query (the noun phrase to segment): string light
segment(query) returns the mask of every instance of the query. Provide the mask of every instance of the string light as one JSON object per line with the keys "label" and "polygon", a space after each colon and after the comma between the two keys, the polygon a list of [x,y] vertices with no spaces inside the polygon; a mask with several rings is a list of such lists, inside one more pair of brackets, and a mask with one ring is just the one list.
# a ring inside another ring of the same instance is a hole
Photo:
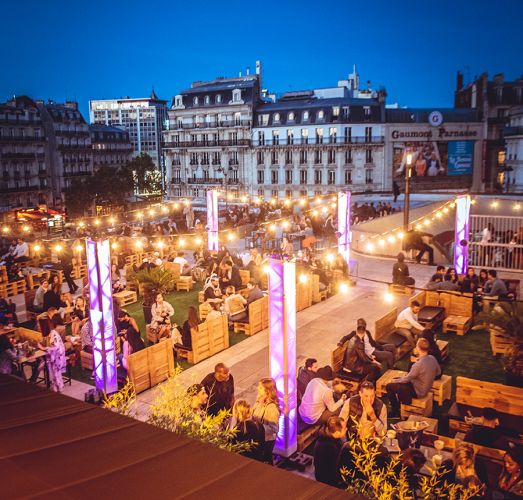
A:
{"label": "string light", "polygon": [[54,247],[54,251],[58,253],[62,251],[63,248],[61,244],[56,244]]}
{"label": "string light", "polygon": [[267,265],[264,265],[262,269],[264,273],[268,274],[270,271],[270,267],[267,263]]}
{"label": "string light", "polygon": [[111,247],[114,251],[115,250],[118,248],[118,244],[115,242],[114,241],[111,245]]}
{"label": "string light", "polygon": [[78,244],[78,246],[77,244],[75,248],[76,252],[78,252],[79,253],[83,251],[83,246],[80,244]]}
{"label": "string light", "polygon": [[195,240],[196,245],[200,246],[202,243],[202,239],[201,237],[197,237]]}
{"label": "string light", "polygon": [[109,220],[110,224],[114,225],[113,224],[115,223],[116,219],[114,217],[110,217]]}
{"label": "string light", "polygon": [[299,277],[300,284],[301,283],[307,283],[308,279],[308,277],[306,275],[302,274]]}
{"label": "string light", "polygon": [[385,302],[390,304],[391,303],[394,301],[394,297],[392,293],[388,292],[385,292],[384,296],[384,300]]}
{"label": "string light", "polygon": [[95,219],[94,222],[95,225],[98,226],[102,223],[101,222],[99,219]]}
{"label": "string light", "polygon": [[385,246],[385,241],[384,239],[380,239],[378,242],[379,246],[381,247]]}
{"label": "string light", "polygon": [[339,291],[344,294],[348,293],[349,289],[348,285],[345,283],[341,283],[339,287]]}
{"label": "string light", "polygon": [[35,244],[33,248],[34,252],[38,252],[36,253],[40,252],[41,248],[42,247],[38,244]]}
{"label": "string light", "polygon": [[494,201],[491,203],[491,207],[493,208],[497,208],[499,206],[499,202],[498,201]]}
{"label": "string light", "polygon": [[513,207],[513,209],[517,211],[518,210],[520,210],[521,206],[519,203],[516,203]]}
{"label": "string light", "polygon": [[179,246],[183,248],[185,246],[185,242],[186,243],[184,238],[180,238],[178,242]]}
{"label": "string light", "polygon": [[234,241],[235,237],[234,233],[229,233],[227,237],[229,241]]}
{"label": "string light", "polygon": [[31,228],[28,225],[24,225],[22,229],[24,233],[25,232],[29,232]]}
{"label": "string light", "polygon": [[9,227],[5,226],[2,228],[2,232],[4,233],[8,233],[9,231]]}

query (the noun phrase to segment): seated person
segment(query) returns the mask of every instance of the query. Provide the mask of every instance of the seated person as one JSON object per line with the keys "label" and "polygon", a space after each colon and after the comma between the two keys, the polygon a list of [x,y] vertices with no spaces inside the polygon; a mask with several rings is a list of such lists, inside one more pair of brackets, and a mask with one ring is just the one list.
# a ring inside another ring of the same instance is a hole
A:
{"label": "seated person", "polygon": [[465,441],[487,447],[501,449],[508,449],[509,438],[518,438],[517,432],[511,429],[500,426],[499,414],[494,408],[488,407],[483,408],[481,417],[466,417],[466,421],[471,423],[471,429],[465,437]]}
{"label": "seated person", "polygon": [[407,404],[411,404],[413,398],[423,398],[431,391],[432,385],[437,376],[442,372],[436,360],[433,356],[429,355],[429,342],[425,339],[418,339],[416,346],[418,351],[418,358],[411,368],[408,374],[403,377],[398,378],[393,382],[386,385],[387,394],[392,408],[391,417],[399,417],[400,403]]}
{"label": "seated person", "polygon": [[397,317],[395,324],[395,328],[397,329],[397,333],[403,336],[409,343],[412,349],[416,345],[415,336],[419,335],[425,328],[418,322],[418,314],[421,308],[419,302],[415,301],[412,301],[410,306],[404,309]]}
{"label": "seated person", "polygon": [[180,275],[187,276],[191,275],[191,270],[189,262],[185,259],[185,254],[183,251],[179,251],[173,261],[173,263],[178,264],[180,267]]}
{"label": "seated person", "polygon": [[446,272],[445,266],[441,265],[437,265],[436,273],[431,277],[430,282],[442,282]]}
{"label": "seated person", "polygon": [[229,368],[223,363],[217,363],[214,368],[214,372],[207,374],[200,383],[204,386],[209,397],[207,411],[208,415],[216,415],[223,410],[232,410],[234,402],[234,380]]}
{"label": "seated person", "polygon": [[307,386],[311,380],[317,377],[318,365],[317,360],[313,358],[307,358],[303,367],[300,368],[298,372],[297,383],[297,399],[299,403],[302,398]]}
{"label": "seated person", "polygon": [[523,446],[515,446],[510,448],[504,456],[503,461],[503,469],[500,475],[498,483],[498,488],[499,492],[505,495],[505,498],[518,498],[523,497]]}
{"label": "seated person", "polygon": [[119,359],[122,367],[127,371],[128,369],[128,359],[130,355],[143,349],[145,349],[145,345],[142,339],[138,330],[130,326],[129,326],[123,336],[124,340],[122,350],[122,354],[119,355]]}
{"label": "seated person", "polygon": [[326,423],[329,417],[339,414],[346,398],[345,394],[335,403],[331,383],[335,379],[331,366],[326,366],[318,369],[317,373],[317,377],[309,382],[299,406],[299,414],[303,422],[310,425],[318,423]]}
{"label": "seated person", "polygon": [[92,353],[94,344],[93,335],[92,325],[91,321],[89,317],[87,317],[86,321],[83,325],[80,330],[80,335],[82,350],[88,353]]}
{"label": "seated person", "polygon": [[[441,369],[442,369],[443,358],[440,350],[436,342],[435,338],[435,334],[432,330],[428,329],[424,329],[419,338],[425,338],[429,343],[429,355],[432,355],[437,361]],[[415,348],[412,355],[417,356],[417,352]],[[442,372],[441,372],[440,375],[435,378],[440,380]]]}
{"label": "seated person", "polygon": [[16,352],[7,335],[0,335],[0,374],[12,375],[14,368],[14,364],[17,360],[17,356]]}
{"label": "seated person", "polygon": [[415,284],[415,279],[411,277],[410,278],[408,266],[405,262],[405,256],[401,251],[397,256],[397,262],[393,265],[392,274],[392,283],[406,286]]}
{"label": "seated person", "polygon": [[362,326],[357,326],[356,335],[350,340],[344,357],[343,369],[352,373],[360,375],[366,379],[374,381],[379,377],[381,369],[381,364],[366,353],[364,339],[366,335],[366,329]]}
{"label": "seated person", "polygon": [[423,452],[415,448],[408,448],[401,454],[400,463],[404,468],[410,491],[415,491],[419,490],[420,485],[419,481],[421,477],[420,472],[426,462],[426,458],[423,453]]}
{"label": "seated person", "polygon": [[341,481],[339,459],[343,443],[342,439],[345,433],[345,423],[342,418],[335,416],[331,416],[327,421],[325,427],[321,429],[314,448],[314,457],[315,479],[326,484],[337,487]]}
{"label": "seated person", "polygon": [[439,282],[437,285],[436,290],[441,291],[456,291],[459,289],[458,285],[454,280],[453,282],[452,276],[449,272],[444,275],[444,279],[443,282]]}
{"label": "seated person", "polygon": [[373,383],[369,381],[363,381],[359,387],[358,395],[353,396],[346,401],[340,413],[340,417],[347,423],[347,429],[349,434],[354,434],[358,428],[365,434],[370,434],[364,429],[369,426],[372,426],[376,435],[383,436],[387,429],[387,410],[385,404],[376,395],[375,387]]}
{"label": "seated person", "polygon": [[239,399],[235,401],[232,411],[232,416],[230,428],[237,431],[232,439],[234,443],[243,442],[251,443],[251,449],[241,453],[242,455],[259,461],[263,461],[263,452],[265,441],[265,430],[262,424],[252,418],[250,405],[245,399]]}
{"label": "seated person", "polygon": [[479,279],[475,272],[474,268],[469,267],[465,276],[462,281],[460,285],[460,291],[463,293],[475,293],[479,286]]}
{"label": "seated person", "polygon": [[503,298],[507,296],[508,292],[507,288],[503,280],[499,279],[497,276],[497,270],[488,270],[488,280],[485,284],[483,291],[483,295],[489,297],[498,297]]}
{"label": "seated person", "polygon": [[189,349],[192,349],[192,342],[191,329],[197,329],[199,324],[197,312],[196,308],[193,306],[189,306],[188,311],[188,318],[183,324],[181,332],[183,346]]}
{"label": "seated person", "polygon": [[47,278],[43,278],[40,283],[40,285],[36,291],[32,306],[34,312],[40,312],[38,313],[44,312],[44,295],[48,290],[49,286],[49,282]]}
{"label": "seated person", "polygon": [[222,299],[222,293],[219,284],[219,279],[216,274],[212,274],[207,280],[204,286],[204,297],[207,302],[210,299]]}
{"label": "seated person", "polygon": [[206,317],[206,321],[210,321],[217,318],[221,318],[222,317],[221,306],[221,301],[217,299],[212,299],[208,301],[208,302],[211,307],[211,309],[208,313]]}
{"label": "seated person", "polygon": [[228,286],[225,291],[224,310],[228,315],[230,321],[240,321],[247,318],[247,312],[245,307],[248,301],[240,294],[236,293],[234,286]]}
{"label": "seated person", "polygon": [[163,338],[171,338],[171,334],[172,326],[170,318],[174,315],[174,310],[172,306],[169,302],[165,301],[162,294],[158,293],[156,296],[155,301],[151,308],[152,319],[149,327],[156,333],[156,338],[159,340]]}
{"label": "seated person", "polygon": [[249,292],[247,299],[247,305],[255,301],[264,297],[264,293],[261,291],[256,280],[250,279],[247,285],[247,288]]}

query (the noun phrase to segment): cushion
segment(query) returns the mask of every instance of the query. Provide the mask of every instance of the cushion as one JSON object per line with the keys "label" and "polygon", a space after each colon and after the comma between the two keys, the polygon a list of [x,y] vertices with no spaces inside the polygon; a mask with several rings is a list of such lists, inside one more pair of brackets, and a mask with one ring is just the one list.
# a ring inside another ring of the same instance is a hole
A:
{"label": "cushion", "polygon": [[363,379],[364,375],[342,369],[335,374],[337,377],[348,380],[359,381]]}
{"label": "cushion", "polygon": [[380,339],[380,343],[385,344],[391,344],[395,346],[396,348],[400,346],[404,343],[406,342],[406,338],[394,331],[384,337]]}
{"label": "cushion", "polygon": [[418,316],[418,321],[432,321],[440,316],[438,315],[443,315],[445,311],[444,307],[430,306],[425,306],[419,311]]}

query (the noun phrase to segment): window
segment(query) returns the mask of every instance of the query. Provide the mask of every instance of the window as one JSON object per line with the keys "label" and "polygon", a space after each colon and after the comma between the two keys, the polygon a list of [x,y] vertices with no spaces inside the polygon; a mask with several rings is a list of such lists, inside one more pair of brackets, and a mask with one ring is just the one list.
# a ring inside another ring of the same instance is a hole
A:
{"label": "window", "polygon": [[217,104],[221,103],[221,101],[222,99],[220,94],[217,94],[215,97],[215,103]]}
{"label": "window", "polygon": [[346,170],[345,173],[345,184],[348,185],[352,184],[352,171],[350,170]]}
{"label": "window", "polygon": [[272,165],[276,165],[278,162],[278,155],[276,151],[272,151],[271,154],[271,163]]}
{"label": "window", "polygon": [[301,171],[300,169],[300,184],[305,185],[307,184],[308,180],[308,174],[307,170],[302,169]]}
{"label": "window", "polygon": [[238,153],[237,151],[233,151],[230,153],[231,157],[231,158],[229,162],[232,165],[238,165]]}
{"label": "window", "polygon": [[287,132],[287,143],[288,145],[292,145],[294,142],[294,134],[292,129],[288,129]]}
{"label": "window", "polygon": [[307,151],[302,151],[304,150],[300,151],[300,164],[307,164],[308,159],[308,155]]}
{"label": "window", "polygon": [[288,164],[292,164],[293,160],[293,156],[292,151],[286,151],[285,154],[285,163]]}
{"label": "window", "polygon": [[290,112],[288,115],[288,121],[291,122],[295,121],[295,116],[294,112]]}
{"label": "window", "polygon": [[213,156],[212,163],[214,165],[219,165],[221,164],[220,157],[220,153],[218,152],[213,152]]}
{"label": "window", "polygon": [[204,152],[202,153],[202,157],[201,164],[204,165],[208,165],[209,163],[209,154],[208,152]]}
{"label": "window", "polygon": [[257,175],[257,183],[260,184],[264,184],[264,171],[262,170],[258,170]]}
{"label": "window", "polygon": [[336,163],[336,151],[334,150],[329,150],[328,153],[328,162],[329,164],[333,164]]}
{"label": "window", "polygon": [[265,135],[263,131],[259,131],[258,134],[258,144],[261,145],[265,145]]}
{"label": "window", "polygon": [[208,96],[205,96],[204,101],[206,105],[209,105],[210,103],[210,96],[206,95]]}
{"label": "window", "polygon": [[272,170],[271,173],[271,184],[276,185],[274,184],[278,184],[278,170]]}
{"label": "window", "polygon": [[259,116],[259,121],[261,125],[266,126],[268,125],[269,121],[269,114],[264,114]]}
{"label": "window", "polygon": [[325,114],[326,113],[322,110],[321,109],[318,113],[318,120],[324,120]]}
{"label": "window", "polygon": [[308,144],[308,129],[301,129],[301,143],[304,144]]}
{"label": "window", "polygon": [[198,165],[198,154],[194,152],[191,153],[190,161],[190,165]]}
{"label": "window", "polygon": [[352,140],[352,127],[345,127],[344,132],[344,137],[345,143],[350,143]]}
{"label": "window", "polygon": [[258,196],[262,198],[264,197],[264,190],[263,188],[259,188],[258,191]]}
{"label": "window", "polygon": [[366,163],[372,163],[373,161],[372,153],[372,149],[366,149]]}
{"label": "window", "polygon": [[230,173],[229,179],[234,183],[237,183],[238,181],[238,171],[237,169],[233,169]]}
{"label": "window", "polygon": [[258,153],[257,151],[257,164],[259,165],[263,165],[264,163],[264,152],[259,151]]}
{"label": "window", "polygon": [[292,190],[288,189],[286,189],[285,192],[285,197],[289,199],[292,198]]}
{"label": "window", "polygon": [[318,185],[322,184],[322,171],[320,170],[315,170],[314,175],[314,182],[317,186]]}
{"label": "window", "polygon": [[329,143],[336,143],[337,134],[337,130],[335,127],[331,127],[330,129],[329,127]]}
{"label": "window", "polygon": [[365,182],[368,184],[372,184],[373,182],[373,169],[366,169],[365,172]]}
{"label": "window", "polygon": [[331,185],[335,185],[336,183],[336,172],[333,170],[329,170],[328,173],[328,184]]}
{"label": "window", "polygon": [[499,119],[505,118],[507,109],[502,108],[498,108],[497,111],[497,118],[501,118]]}
{"label": "window", "polygon": [[309,119],[309,113],[308,111],[304,111],[302,116],[302,120],[304,121],[308,121]]}
{"label": "window", "polygon": [[365,127],[365,142],[372,142],[372,127]]}
{"label": "window", "polygon": [[286,170],[285,173],[285,183],[288,184],[292,184],[293,182],[293,171],[291,170]]}
{"label": "window", "polygon": [[340,114],[340,108],[337,106],[336,106],[332,108],[332,118],[334,119],[338,119]]}
{"label": "window", "polygon": [[275,189],[271,190],[271,197],[277,199],[278,197],[278,190],[273,190]]}
{"label": "window", "polygon": [[273,122],[275,123],[279,123],[280,121],[280,115],[279,113],[275,113],[273,117]]}
{"label": "window", "polygon": [[318,144],[322,144],[323,142],[323,128],[316,128],[316,143]]}
{"label": "window", "polygon": [[193,105],[196,106],[199,104],[199,101],[197,96],[196,95],[193,99]]}
{"label": "window", "polygon": [[241,125],[241,114],[240,112],[236,112],[234,115],[234,125],[238,126]]}
{"label": "window", "polygon": [[241,90],[239,89],[234,89],[233,92],[233,102],[235,102],[236,103],[241,101]]}
{"label": "window", "polygon": [[275,130],[273,130],[272,133],[272,139],[273,145],[279,145],[279,131]]}
{"label": "window", "polygon": [[238,134],[237,132],[233,132],[232,134],[231,132],[231,144],[233,145],[237,145],[238,143]]}
{"label": "window", "polygon": [[321,164],[322,162],[322,151],[320,150],[315,150],[314,155],[314,163],[317,164]]}

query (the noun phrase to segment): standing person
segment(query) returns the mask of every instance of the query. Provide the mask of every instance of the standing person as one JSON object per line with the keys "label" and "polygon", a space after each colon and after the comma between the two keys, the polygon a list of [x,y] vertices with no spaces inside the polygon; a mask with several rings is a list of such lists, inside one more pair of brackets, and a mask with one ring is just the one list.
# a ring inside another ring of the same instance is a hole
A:
{"label": "standing person", "polygon": [[69,288],[70,293],[73,294],[77,291],[79,287],[75,283],[71,276],[71,273],[73,269],[73,262],[74,258],[73,256],[72,249],[67,245],[64,246],[64,251],[60,257],[60,261],[63,272],[64,278]]}
{"label": "standing person", "polygon": [[498,488],[505,496],[504,498],[516,498],[523,497],[523,450],[521,446],[515,446],[511,448],[505,453],[503,460],[503,469],[499,477]]}
{"label": "standing person", "polygon": [[215,365],[214,372],[207,375],[201,382],[201,383],[205,388],[209,397],[208,402],[208,414],[212,415],[216,415],[223,410],[231,410],[234,402],[234,380],[228,367],[223,363],[219,363]]}
{"label": "standing person", "polygon": [[397,201],[397,199],[400,193],[400,188],[397,182],[394,179],[393,184],[393,197],[394,195],[393,202],[396,203]]}
{"label": "standing person", "polygon": [[387,394],[392,408],[390,417],[398,417],[400,409],[400,403],[407,404],[411,404],[413,398],[422,398],[426,396],[431,389],[435,378],[442,372],[436,360],[432,355],[429,355],[429,342],[425,339],[419,339],[417,342],[418,358],[411,368],[408,374],[386,385]]}
{"label": "standing person", "polygon": [[195,217],[193,209],[190,203],[185,206],[183,210],[183,214],[185,217],[187,230],[189,230],[193,228],[194,224],[194,219]]}
{"label": "standing person", "polygon": [[256,460],[263,461],[263,457],[265,438],[265,429],[261,423],[252,419],[251,412],[251,406],[245,399],[239,399],[234,404],[232,411],[231,429],[235,430],[234,442],[250,442],[253,448],[240,454]]}
{"label": "standing person", "polygon": [[335,416],[331,416],[327,421],[325,427],[321,429],[314,448],[314,457],[315,479],[336,488],[339,484],[341,479],[340,470],[340,454],[343,444],[342,439],[345,433],[345,423],[342,418]]}
{"label": "standing person", "polygon": [[304,366],[299,369],[297,380],[297,395],[298,405],[301,400],[308,384],[311,380],[317,377],[318,365],[317,360],[313,358],[307,358],[305,362]]}
{"label": "standing person", "polygon": [[409,307],[406,308],[398,315],[394,325],[397,330],[397,333],[403,336],[408,341],[412,348],[416,345],[415,336],[419,335],[425,329],[418,321],[418,314],[421,308],[420,304],[416,301],[412,301]]}
{"label": "standing person", "polygon": [[46,360],[49,376],[51,389],[56,392],[62,392],[64,384],[62,375],[66,368],[66,362],[65,349],[61,335],[65,333],[65,327],[59,315],[55,315],[51,321],[52,327],[51,331],[46,340],[46,344],[44,345],[38,343],[39,348],[46,351]]}
{"label": "standing person", "polygon": [[156,332],[156,338],[159,340],[163,338],[171,338],[171,322],[170,318],[174,315],[174,310],[171,304],[164,300],[162,292],[156,295],[155,302],[151,308],[152,322],[151,320],[150,328]]}
{"label": "standing person", "polygon": [[277,394],[275,381],[271,378],[264,378],[258,384],[256,401],[253,406],[252,413],[252,418],[263,425],[265,433],[265,440],[263,456],[263,461],[272,465],[273,461],[272,455],[279,426],[280,409]]}
{"label": "standing person", "polygon": [[50,308],[54,308],[58,310],[61,308],[68,307],[69,305],[68,301],[62,301],[61,296],[61,290],[62,286],[59,282],[54,282],[47,290],[47,291],[44,295],[43,307],[44,311],[48,311]]}

